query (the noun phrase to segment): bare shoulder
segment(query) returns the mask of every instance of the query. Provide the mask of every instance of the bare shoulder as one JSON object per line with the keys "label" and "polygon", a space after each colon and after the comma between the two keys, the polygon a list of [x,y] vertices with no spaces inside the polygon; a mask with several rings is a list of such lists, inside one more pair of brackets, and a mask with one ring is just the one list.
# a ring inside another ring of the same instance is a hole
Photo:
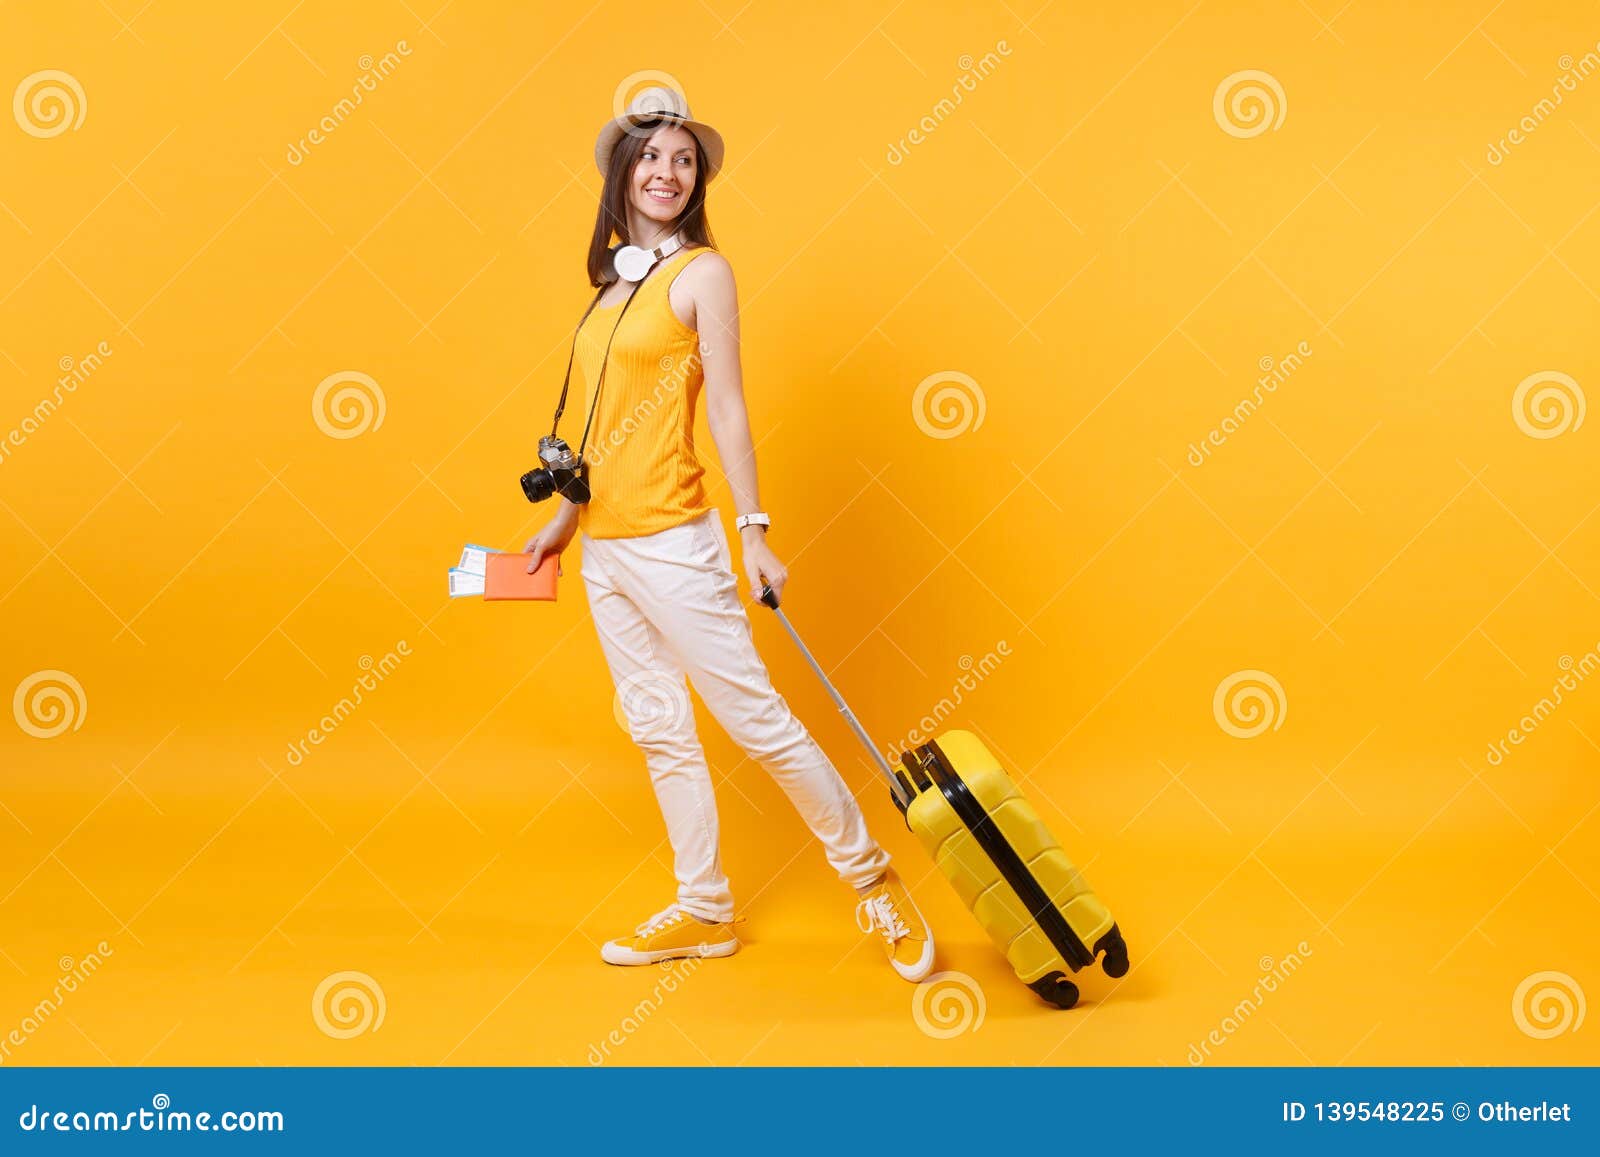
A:
{"label": "bare shoulder", "polygon": [[692,253],[685,265],[678,269],[669,290],[669,302],[679,321],[689,329],[700,329],[702,321],[720,319],[724,328],[728,327],[730,318],[736,319],[738,310],[737,297],[731,266],[722,254],[713,249],[702,247],[699,252]]}
{"label": "bare shoulder", "polygon": [[683,270],[679,279],[698,299],[702,294],[732,297],[735,293],[735,283],[731,264],[722,253],[714,249],[705,249],[701,254],[692,258]]}

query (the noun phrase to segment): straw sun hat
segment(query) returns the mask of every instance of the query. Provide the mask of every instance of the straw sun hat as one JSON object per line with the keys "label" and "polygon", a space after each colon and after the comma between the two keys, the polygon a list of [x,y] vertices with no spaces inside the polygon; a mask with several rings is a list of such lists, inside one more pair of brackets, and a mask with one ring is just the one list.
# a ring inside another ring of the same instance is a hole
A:
{"label": "straw sun hat", "polygon": [[629,102],[626,111],[605,124],[598,135],[595,148],[595,162],[601,173],[605,175],[612,154],[617,144],[640,124],[659,119],[677,124],[693,133],[699,143],[702,155],[702,179],[708,179],[720,169],[724,155],[724,143],[720,134],[709,125],[693,119],[686,99],[674,89],[663,86],[652,86],[640,90]]}

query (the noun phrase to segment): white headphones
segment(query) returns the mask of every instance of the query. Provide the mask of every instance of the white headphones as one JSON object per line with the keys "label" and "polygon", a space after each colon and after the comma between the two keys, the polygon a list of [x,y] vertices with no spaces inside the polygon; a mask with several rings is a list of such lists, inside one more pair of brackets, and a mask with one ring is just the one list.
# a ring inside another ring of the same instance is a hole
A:
{"label": "white headphones", "polygon": [[653,250],[631,245],[622,245],[611,250],[612,270],[618,279],[632,283],[642,281],[656,264],[682,248],[681,236],[675,233]]}

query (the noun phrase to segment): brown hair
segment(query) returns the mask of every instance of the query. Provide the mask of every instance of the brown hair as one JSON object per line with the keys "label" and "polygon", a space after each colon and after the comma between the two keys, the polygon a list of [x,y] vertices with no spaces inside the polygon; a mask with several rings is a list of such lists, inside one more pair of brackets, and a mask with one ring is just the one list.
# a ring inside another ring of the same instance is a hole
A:
{"label": "brown hair", "polygon": [[[638,160],[650,138],[660,126],[674,122],[657,120],[640,123],[619,140],[609,159],[587,261],[588,276],[592,286],[600,287],[611,268],[610,248],[614,234],[623,245],[631,243],[627,227],[629,183]],[[687,130],[695,141],[696,181],[687,203],[676,220],[677,231],[686,245],[715,246],[704,208],[708,178],[705,174],[704,151],[691,129]]]}

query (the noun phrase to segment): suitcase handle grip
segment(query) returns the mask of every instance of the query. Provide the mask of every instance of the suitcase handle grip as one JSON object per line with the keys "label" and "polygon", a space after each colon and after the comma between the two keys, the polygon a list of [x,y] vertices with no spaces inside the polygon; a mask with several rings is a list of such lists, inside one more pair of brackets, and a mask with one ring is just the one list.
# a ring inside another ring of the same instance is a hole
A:
{"label": "suitcase handle grip", "polygon": [[866,732],[820,665],[779,606],[779,598],[769,584],[764,583],[760,601],[773,610],[835,703],[837,707],[882,774],[898,807],[904,812],[911,802],[910,796],[890,765],[873,744]]}

